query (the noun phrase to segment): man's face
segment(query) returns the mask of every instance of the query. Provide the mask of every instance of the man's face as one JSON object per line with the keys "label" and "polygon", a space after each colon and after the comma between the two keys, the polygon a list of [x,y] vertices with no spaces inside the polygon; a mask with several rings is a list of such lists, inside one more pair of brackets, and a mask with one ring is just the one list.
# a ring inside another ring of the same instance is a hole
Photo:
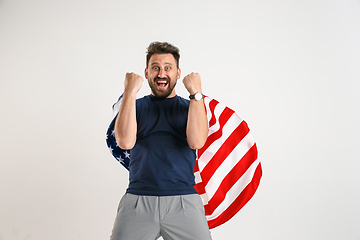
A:
{"label": "man's face", "polygon": [[180,78],[181,70],[177,68],[177,64],[175,59],[172,54],[153,54],[150,59],[147,67],[145,70],[145,76],[148,80],[149,85],[151,89],[152,94],[157,97],[162,98],[167,98],[174,97],[176,94],[174,88],[178,79]]}

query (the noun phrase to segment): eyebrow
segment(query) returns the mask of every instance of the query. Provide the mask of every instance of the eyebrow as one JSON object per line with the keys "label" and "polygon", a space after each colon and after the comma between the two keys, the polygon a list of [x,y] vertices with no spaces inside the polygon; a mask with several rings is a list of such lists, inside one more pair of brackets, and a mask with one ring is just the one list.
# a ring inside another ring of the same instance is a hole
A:
{"label": "eyebrow", "polygon": [[[169,62],[165,62],[164,65],[171,65],[173,64]],[[155,62],[151,63],[151,65],[156,65],[160,63],[158,62]]]}

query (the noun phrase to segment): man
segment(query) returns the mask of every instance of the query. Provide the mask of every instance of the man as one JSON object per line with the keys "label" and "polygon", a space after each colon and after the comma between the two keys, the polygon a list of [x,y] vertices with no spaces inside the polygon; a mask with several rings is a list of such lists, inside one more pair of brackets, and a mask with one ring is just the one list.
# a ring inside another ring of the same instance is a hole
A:
{"label": "man", "polygon": [[143,78],[135,73],[127,73],[124,82],[124,91],[119,112],[116,118],[114,129],[116,141],[121,149],[131,149],[131,160],[129,166],[129,186],[120,203],[112,234],[111,240],[155,240],[161,236],[166,240],[207,240],[211,238],[200,197],[194,188],[194,167],[196,160],[196,150],[202,147],[207,139],[208,131],[208,124],[202,96],[201,81],[200,74],[192,73],[183,78],[183,83],[190,95],[190,101],[176,95],[175,86],[181,75],[179,64],[180,55],[178,48],[168,43],[153,42],[149,45],[147,53],[145,76],[151,89],[151,94],[140,99],[136,99],[136,94],[142,86]]}

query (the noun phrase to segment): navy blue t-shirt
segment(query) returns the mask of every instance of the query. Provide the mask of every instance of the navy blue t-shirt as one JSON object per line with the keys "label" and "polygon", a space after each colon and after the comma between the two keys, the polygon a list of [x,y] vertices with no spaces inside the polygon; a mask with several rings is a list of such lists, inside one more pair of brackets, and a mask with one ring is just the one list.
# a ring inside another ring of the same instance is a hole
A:
{"label": "navy blue t-shirt", "polygon": [[131,158],[129,166],[130,177],[127,192],[139,195],[166,196],[197,193],[194,187],[195,183],[194,176],[194,167],[196,160],[196,152],[188,146],[186,138],[186,129],[189,105],[189,101],[178,96],[171,98],[160,99],[151,95],[136,100],[137,136],[137,140],[133,149],[131,149]]}

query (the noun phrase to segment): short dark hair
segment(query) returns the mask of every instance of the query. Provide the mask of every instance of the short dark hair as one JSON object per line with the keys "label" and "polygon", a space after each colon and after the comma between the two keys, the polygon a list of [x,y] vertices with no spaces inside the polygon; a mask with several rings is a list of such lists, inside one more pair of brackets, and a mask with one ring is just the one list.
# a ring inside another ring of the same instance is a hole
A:
{"label": "short dark hair", "polygon": [[150,59],[153,54],[165,54],[169,53],[173,55],[175,59],[177,64],[177,68],[179,68],[179,62],[180,56],[179,49],[175,46],[166,42],[161,42],[155,41],[157,42],[153,42],[148,46],[147,50],[146,63],[146,67],[148,67],[148,64]]}

